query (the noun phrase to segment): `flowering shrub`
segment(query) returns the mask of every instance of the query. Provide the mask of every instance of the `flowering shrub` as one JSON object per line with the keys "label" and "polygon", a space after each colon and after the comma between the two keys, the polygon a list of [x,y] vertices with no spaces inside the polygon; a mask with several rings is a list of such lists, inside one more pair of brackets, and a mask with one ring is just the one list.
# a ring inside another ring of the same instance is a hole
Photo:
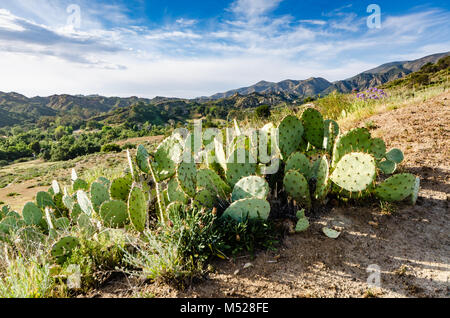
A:
{"label": "flowering shrub", "polygon": [[379,89],[375,87],[371,88],[370,88],[363,92],[357,93],[355,97],[361,100],[377,100],[385,98],[387,96],[386,92],[382,89]]}

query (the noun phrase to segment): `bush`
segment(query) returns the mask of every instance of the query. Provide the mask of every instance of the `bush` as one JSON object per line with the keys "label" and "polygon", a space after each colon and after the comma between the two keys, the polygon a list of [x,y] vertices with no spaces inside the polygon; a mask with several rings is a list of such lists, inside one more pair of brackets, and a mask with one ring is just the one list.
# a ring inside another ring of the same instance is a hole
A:
{"label": "bush", "polygon": [[258,107],[257,107],[255,111],[257,117],[266,118],[270,117],[271,113],[271,110],[269,105],[263,105]]}
{"label": "bush", "polygon": [[101,148],[101,152],[109,153],[114,152],[121,152],[122,150],[122,149],[119,145],[115,144],[106,144],[108,145],[103,145]]}

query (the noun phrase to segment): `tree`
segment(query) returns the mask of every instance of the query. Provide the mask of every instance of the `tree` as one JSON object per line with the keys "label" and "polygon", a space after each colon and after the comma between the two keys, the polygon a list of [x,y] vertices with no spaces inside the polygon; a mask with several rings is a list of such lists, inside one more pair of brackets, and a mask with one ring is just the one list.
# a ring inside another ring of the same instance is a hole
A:
{"label": "tree", "polygon": [[41,151],[41,147],[39,142],[37,141],[35,141],[30,144],[30,148],[33,152],[35,156],[39,155],[39,154]]}
{"label": "tree", "polygon": [[257,117],[268,118],[271,114],[270,106],[268,105],[262,105],[256,108],[256,113]]}

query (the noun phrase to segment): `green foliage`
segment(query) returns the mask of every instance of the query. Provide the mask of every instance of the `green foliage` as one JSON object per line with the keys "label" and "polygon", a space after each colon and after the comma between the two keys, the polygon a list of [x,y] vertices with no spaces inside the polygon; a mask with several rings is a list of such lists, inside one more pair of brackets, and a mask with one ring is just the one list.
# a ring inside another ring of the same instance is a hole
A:
{"label": "green foliage", "polygon": [[122,147],[116,144],[106,144],[101,147],[101,152],[108,153],[115,152],[117,153],[122,151]]}

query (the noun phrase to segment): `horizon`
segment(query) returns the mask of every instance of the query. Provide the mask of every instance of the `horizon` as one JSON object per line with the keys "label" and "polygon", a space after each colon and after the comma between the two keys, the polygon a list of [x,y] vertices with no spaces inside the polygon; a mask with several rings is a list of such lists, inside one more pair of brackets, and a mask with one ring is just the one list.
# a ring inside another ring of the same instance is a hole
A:
{"label": "horizon", "polygon": [[263,0],[244,0],[207,2],[197,1],[186,3],[177,0],[165,5],[161,0],[107,1],[5,0],[0,5],[0,91],[16,92],[27,97],[47,96],[64,94],[89,96],[154,98],[158,96],[188,99],[209,96],[264,81],[276,83],[287,79],[304,80],[313,77],[321,77],[331,82],[348,78],[386,63],[415,60],[426,56],[450,51],[450,5],[434,1],[403,1],[392,3],[385,1],[374,2],[380,10],[380,20],[371,17],[378,11],[368,11],[371,1],[353,3],[338,1],[330,3],[323,1]]}

